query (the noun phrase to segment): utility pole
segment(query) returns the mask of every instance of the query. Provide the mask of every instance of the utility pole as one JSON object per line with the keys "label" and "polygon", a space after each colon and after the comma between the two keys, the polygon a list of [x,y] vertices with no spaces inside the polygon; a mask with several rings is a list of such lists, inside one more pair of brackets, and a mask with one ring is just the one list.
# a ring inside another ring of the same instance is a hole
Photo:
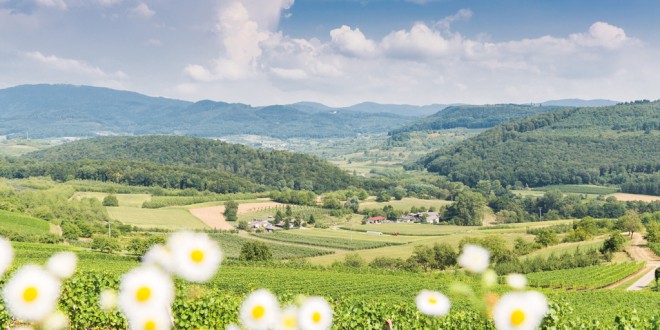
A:
{"label": "utility pole", "polygon": [[542,207],[539,207],[539,221],[542,221],[542,211],[541,213]]}

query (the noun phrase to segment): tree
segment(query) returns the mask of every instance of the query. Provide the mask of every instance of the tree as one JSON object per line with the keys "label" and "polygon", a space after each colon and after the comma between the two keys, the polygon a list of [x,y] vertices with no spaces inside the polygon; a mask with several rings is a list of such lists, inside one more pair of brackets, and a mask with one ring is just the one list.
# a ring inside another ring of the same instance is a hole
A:
{"label": "tree", "polygon": [[315,219],[314,214],[310,214],[309,219],[307,221],[308,224],[315,224]]}
{"label": "tree", "polygon": [[660,222],[656,221],[651,221],[646,226],[647,234],[645,237],[649,243],[660,243]]}
{"label": "tree", "polygon": [[410,258],[410,260],[419,265],[426,271],[433,265],[435,259],[434,257],[434,253],[433,249],[429,246],[423,245],[419,245],[414,247],[413,253]]}
{"label": "tree", "polygon": [[391,200],[391,195],[385,191],[381,191],[381,192],[377,194],[376,202],[387,202]]}
{"label": "tree", "polygon": [[622,230],[629,232],[631,238],[636,231],[640,231],[644,228],[642,223],[637,212],[633,210],[628,210],[618,221],[618,227]]}
{"label": "tree", "polygon": [[68,221],[63,221],[61,225],[62,235],[65,239],[76,239],[82,236],[82,232],[78,226],[74,223],[74,222],[66,220]]}
{"label": "tree", "polygon": [[285,212],[286,217],[291,217],[293,216],[293,212],[291,207],[290,205],[286,205]]}
{"label": "tree", "polygon": [[284,228],[285,230],[289,230],[291,226],[291,219],[287,217],[287,218],[284,219]]}
{"label": "tree", "polygon": [[343,264],[348,267],[359,268],[366,266],[366,261],[357,253],[350,253],[345,255],[344,262]]}
{"label": "tree", "polygon": [[249,229],[248,226],[248,222],[245,220],[240,220],[242,221],[238,221],[238,226],[236,227],[240,230],[244,230],[247,231]]}
{"label": "tree", "polygon": [[482,225],[483,217],[483,209],[485,205],[485,199],[480,193],[468,191],[464,191],[457,196],[455,201],[447,210],[448,215],[456,225],[469,226],[478,226]]}
{"label": "tree", "polygon": [[284,215],[282,214],[281,210],[278,209],[274,217],[275,223],[278,224],[284,219]]}
{"label": "tree", "polygon": [[120,251],[121,247],[117,239],[115,238],[110,238],[103,235],[99,235],[93,237],[91,248],[95,250],[107,253],[112,253]]}
{"label": "tree", "polygon": [[344,205],[344,207],[353,211],[353,213],[358,213],[359,209],[359,199],[355,196],[354,196],[349,199],[348,199]]}
{"label": "tree", "polygon": [[406,193],[406,190],[401,187],[398,187],[393,190],[393,195],[396,200],[401,200],[405,197]]}
{"label": "tree", "polygon": [[237,215],[239,205],[236,201],[230,200],[226,202],[225,203],[225,209],[223,214],[224,214],[226,220],[229,221],[236,221],[238,220]]}
{"label": "tree", "polygon": [[108,207],[116,207],[120,205],[116,196],[111,194],[112,195],[107,195],[103,200],[102,205]]}
{"label": "tree", "polygon": [[608,239],[604,241],[603,245],[600,250],[601,253],[606,254],[610,254],[616,252],[622,251],[625,241],[625,240],[621,234],[614,232],[616,233],[612,233]]}
{"label": "tree", "polygon": [[557,244],[559,241],[556,234],[553,230],[545,229],[541,230],[539,230],[538,233],[535,238],[535,242],[543,246],[548,247],[546,246]]}
{"label": "tree", "polygon": [[445,269],[456,265],[457,261],[458,255],[454,248],[446,243],[435,243],[433,247],[434,257],[434,268],[441,269]]}
{"label": "tree", "polygon": [[323,199],[323,206],[324,208],[333,209],[341,209],[342,206],[340,201],[339,200],[336,196],[330,195],[332,196],[325,196]]}
{"label": "tree", "polygon": [[268,247],[265,243],[257,241],[250,241],[243,244],[240,254],[239,259],[243,261],[267,261],[272,260],[272,254]]}

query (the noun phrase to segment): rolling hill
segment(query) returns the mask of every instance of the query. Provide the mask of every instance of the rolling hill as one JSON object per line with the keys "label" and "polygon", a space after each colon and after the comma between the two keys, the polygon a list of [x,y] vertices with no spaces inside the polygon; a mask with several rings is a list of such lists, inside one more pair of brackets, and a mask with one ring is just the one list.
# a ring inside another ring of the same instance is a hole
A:
{"label": "rolling hill", "polygon": [[648,176],[660,171],[660,102],[637,102],[630,104],[593,108],[577,108],[547,113],[503,124],[446,149],[435,152],[422,159],[420,163],[430,171],[445,175],[454,180],[474,185],[480,180],[499,180],[506,184],[522,183],[531,186],[540,186],[554,184],[619,184],[630,181],[640,176]]}
{"label": "rolling hill", "polygon": [[65,137],[88,137],[114,135],[127,135],[170,134],[203,137],[215,137],[238,134],[252,134],[283,138],[292,137],[334,137],[353,136],[360,133],[384,132],[416,119],[414,114],[395,114],[385,105],[380,112],[377,104],[366,111],[355,109],[336,109],[323,106],[310,106],[313,104],[279,105],[262,107],[205,100],[194,103],[164,98],[151,97],[132,92],[85,86],[59,85],[24,85],[0,90],[0,135],[11,137],[28,135],[34,138]]}
{"label": "rolling hill", "polygon": [[[141,137],[106,137],[82,140],[27,154],[21,159],[23,168],[34,171],[33,175],[55,175],[57,179],[65,179],[70,175],[79,179],[106,180],[116,180],[112,177],[118,174],[117,181],[135,185],[167,185],[171,187],[228,192],[253,191],[269,188],[307,189],[322,192],[344,188],[357,183],[357,179],[331,164],[315,157],[282,151],[269,151],[207,139],[187,137],[167,136],[145,136]],[[0,161],[0,172],[3,172],[3,165]]]}
{"label": "rolling hill", "polygon": [[479,106],[471,105],[461,105],[448,107],[432,115],[391,131],[389,135],[395,135],[401,133],[417,131],[427,131],[449,129],[460,127],[469,128],[489,128],[515,119],[527,117],[542,113],[560,110],[565,108],[557,106],[542,106],[528,105],[506,104],[499,104],[495,105],[483,105]]}

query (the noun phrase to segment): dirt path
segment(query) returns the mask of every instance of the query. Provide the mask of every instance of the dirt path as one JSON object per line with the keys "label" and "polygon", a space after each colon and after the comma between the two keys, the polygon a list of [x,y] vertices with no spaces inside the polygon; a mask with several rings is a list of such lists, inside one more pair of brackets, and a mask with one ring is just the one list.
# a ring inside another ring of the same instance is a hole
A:
{"label": "dirt path", "polygon": [[[223,214],[225,209],[225,206],[212,206],[214,207],[193,208],[189,210],[191,214],[199,219],[211,228],[215,229],[226,230],[234,229],[234,227],[226,221]],[[239,214],[247,213],[262,208],[266,208],[278,206],[283,204],[272,202],[264,202],[262,203],[255,203],[239,204],[238,213]]]}
{"label": "dirt path", "polygon": [[630,246],[626,248],[627,252],[634,261],[641,262],[646,262],[646,266],[639,271],[607,287],[608,288],[615,288],[628,281],[642,274],[645,274],[625,290],[632,291],[641,290],[647,287],[655,278],[654,270],[660,266],[660,257],[657,256],[646,246],[647,242],[640,233],[634,233]]}
{"label": "dirt path", "polygon": [[633,194],[621,193],[617,193],[615,194],[611,194],[604,197],[614,197],[619,201],[640,201],[651,202],[660,200],[660,196],[643,195]]}

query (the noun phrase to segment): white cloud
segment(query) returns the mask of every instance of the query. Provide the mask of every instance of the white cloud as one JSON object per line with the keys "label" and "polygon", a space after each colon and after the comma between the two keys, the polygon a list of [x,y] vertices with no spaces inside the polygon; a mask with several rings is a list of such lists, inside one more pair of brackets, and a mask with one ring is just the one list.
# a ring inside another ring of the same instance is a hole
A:
{"label": "white cloud", "polygon": [[333,44],[340,52],[349,56],[362,57],[370,57],[376,54],[376,45],[372,40],[368,40],[360,30],[359,27],[353,30],[349,26],[343,25],[342,27],[330,31],[331,40]]}
{"label": "white cloud", "polygon": [[67,5],[65,1],[63,0],[37,0],[37,4],[41,6],[60,9],[62,10],[66,10],[67,9]]}
{"label": "white cloud", "polygon": [[135,7],[130,10],[131,14],[135,16],[147,19],[153,17],[156,13],[152,10],[150,9],[148,5],[142,2],[143,3],[140,3]]}
{"label": "white cloud", "polygon": [[415,23],[413,27],[409,30],[401,30],[393,32],[383,38],[381,45],[384,52],[390,56],[408,58],[427,58],[438,57],[447,54],[450,49],[450,40],[445,39],[439,32],[433,30],[423,23]]}
{"label": "white cloud", "polygon": [[605,22],[597,22],[591,25],[588,33],[571,34],[570,39],[579,44],[587,46],[598,46],[610,49],[616,49],[624,46],[632,41],[626,36],[624,29],[611,25]]}
{"label": "white cloud", "polygon": [[92,78],[103,78],[119,79],[121,80],[129,78],[123,71],[117,71],[113,73],[107,73],[98,67],[90,65],[84,62],[78,60],[58,57],[54,55],[47,56],[37,51],[29,52],[25,54],[26,57],[49,68],[68,73],[83,75]]}

